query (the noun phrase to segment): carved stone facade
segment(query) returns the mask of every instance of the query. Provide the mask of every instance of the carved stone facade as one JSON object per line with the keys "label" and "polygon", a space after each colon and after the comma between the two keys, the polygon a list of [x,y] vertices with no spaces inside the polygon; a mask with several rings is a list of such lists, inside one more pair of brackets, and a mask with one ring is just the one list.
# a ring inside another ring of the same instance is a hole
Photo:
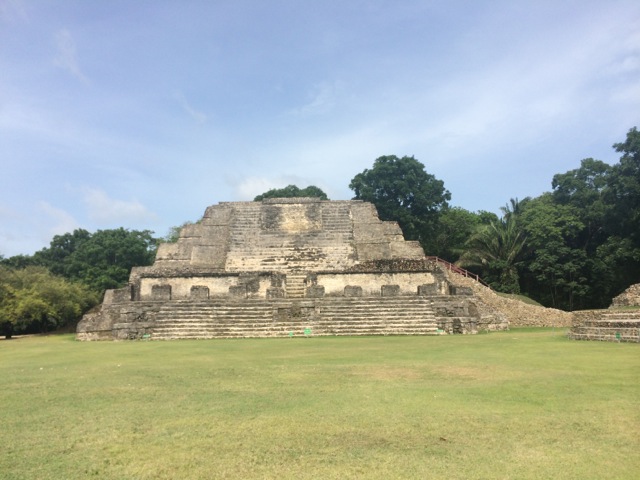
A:
{"label": "carved stone facade", "polygon": [[128,288],[108,292],[99,311],[86,315],[78,326],[77,337],[82,340],[148,338],[152,339],[316,335],[475,333],[479,328],[496,329],[508,328],[506,321],[498,316],[482,323],[472,290],[451,284],[437,262],[427,260],[418,242],[405,241],[397,223],[380,221],[374,205],[360,201],[325,201],[314,198],[266,199],[261,202],[226,202],[208,207],[201,221],[183,228],[176,243],[160,245],[154,266],[133,268]]}

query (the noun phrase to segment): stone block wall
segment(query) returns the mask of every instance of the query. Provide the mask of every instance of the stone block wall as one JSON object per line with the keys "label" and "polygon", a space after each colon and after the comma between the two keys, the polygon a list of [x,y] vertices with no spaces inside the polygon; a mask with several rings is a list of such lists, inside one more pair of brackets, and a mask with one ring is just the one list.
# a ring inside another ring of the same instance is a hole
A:
{"label": "stone block wall", "polygon": [[623,307],[636,306],[640,307],[640,284],[636,284],[631,286],[627,289],[621,294],[617,296],[613,299],[612,304],[610,308],[618,308]]}
{"label": "stone block wall", "polygon": [[615,342],[625,342],[640,343],[640,310],[634,310],[630,311],[624,310],[590,310],[574,312],[572,326],[568,333],[568,337],[576,340],[591,340]]}
{"label": "stone block wall", "polygon": [[117,304],[103,304],[95,310],[85,315],[77,327],[76,336],[77,340],[129,340],[142,339],[151,334],[156,322],[156,316],[163,302],[125,302]]}
{"label": "stone block wall", "polygon": [[495,292],[472,279],[453,272],[447,272],[448,277],[451,284],[468,287],[473,291],[474,296],[478,298],[477,306],[481,316],[494,315],[503,315],[508,322],[509,326],[563,327],[571,327],[572,316],[570,312],[528,304],[518,300],[500,296]]}
{"label": "stone block wall", "polygon": [[396,285],[398,289],[397,295],[416,295],[420,285],[431,284],[434,291],[438,289],[434,275],[430,272],[399,272],[395,273],[317,273],[317,283],[324,286],[326,295],[331,296],[343,296],[346,287],[361,287],[362,296],[380,296],[382,285]]}

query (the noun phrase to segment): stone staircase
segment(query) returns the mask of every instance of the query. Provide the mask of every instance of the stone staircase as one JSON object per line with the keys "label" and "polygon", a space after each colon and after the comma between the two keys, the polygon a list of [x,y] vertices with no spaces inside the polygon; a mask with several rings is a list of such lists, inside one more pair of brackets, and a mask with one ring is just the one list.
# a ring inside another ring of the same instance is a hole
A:
{"label": "stone staircase", "polygon": [[264,228],[262,204],[258,203],[235,210],[230,227],[230,249],[227,254],[226,271],[268,270],[273,271],[300,270],[339,269],[350,266],[354,255],[352,243],[353,237],[353,228],[349,211],[349,204],[319,204],[321,209],[318,219],[318,223],[307,231],[293,232]]}
{"label": "stone staircase", "polygon": [[286,298],[303,298],[305,295],[305,287],[306,273],[296,273],[292,272],[286,274]]}
{"label": "stone staircase", "polygon": [[184,301],[167,303],[162,306],[157,314],[156,325],[151,338],[156,340],[221,338],[272,336],[273,322],[273,306],[263,301],[245,300],[241,302],[226,301],[222,302],[192,302]]}
{"label": "stone staircase", "polygon": [[164,304],[159,309],[151,338],[155,340],[258,337],[348,335],[433,335],[437,333],[436,320],[429,300],[423,297],[362,297],[356,298],[329,297],[321,299],[292,301],[287,300],[267,301],[259,299],[251,299],[240,302],[226,301],[206,301],[200,302],[178,301]]}
{"label": "stone staircase", "polygon": [[567,334],[569,338],[577,340],[593,340],[617,342],[640,342],[640,310],[631,310],[629,311],[605,311],[575,312],[578,319]]}
{"label": "stone staircase", "polygon": [[318,318],[313,327],[314,334],[323,335],[435,335],[437,331],[437,326],[430,300],[423,297],[337,297],[322,299]]}

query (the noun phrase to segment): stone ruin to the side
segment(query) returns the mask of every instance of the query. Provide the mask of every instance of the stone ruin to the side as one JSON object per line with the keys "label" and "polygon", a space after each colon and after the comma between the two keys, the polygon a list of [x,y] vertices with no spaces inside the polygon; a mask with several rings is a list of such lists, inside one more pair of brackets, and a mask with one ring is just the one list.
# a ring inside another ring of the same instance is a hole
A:
{"label": "stone ruin to the side", "polygon": [[572,325],[567,337],[577,340],[592,340],[618,342],[640,343],[640,283],[631,286],[613,299],[610,307],[606,310],[589,310],[574,312]]}
{"label": "stone ruin to the side", "polygon": [[102,305],[84,317],[76,329],[79,340],[202,338],[333,335],[423,335],[447,333],[475,333],[479,330],[497,330],[509,328],[504,314],[488,311],[470,287],[452,284],[439,262],[426,257],[418,242],[406,241],[397,223],[381,221],[374,206],[362,201],[325,201],[314,198],[282,198],[251,202],[225,202],[208,207],[200,222],[184,227],[177,242],[160,245],[154,266],[133,268],[127,288],[107,291]]}

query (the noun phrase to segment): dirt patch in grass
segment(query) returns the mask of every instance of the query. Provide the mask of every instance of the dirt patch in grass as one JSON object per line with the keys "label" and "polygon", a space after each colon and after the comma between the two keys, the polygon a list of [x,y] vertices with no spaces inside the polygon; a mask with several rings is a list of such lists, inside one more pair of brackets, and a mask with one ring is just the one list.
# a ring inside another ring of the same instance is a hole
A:
{"label": "dirt patch in grass", "polygon": [[353,375],[366,377],[381,381],[414,381],[422,379],[424,375],[424,371],[416,368],[412,368],[392,366],[383,366],[378,365],[369,367],[359,368],[352,371]]}
{"label": "dirt patch in grass", "polygon": [[495,372],[491,371],[490,369],[470,366],[449,365],[446,365],[438,367],[437,372],[439,375],[447,377],[455,377],[472,380],[487,380],[495,377]]}

